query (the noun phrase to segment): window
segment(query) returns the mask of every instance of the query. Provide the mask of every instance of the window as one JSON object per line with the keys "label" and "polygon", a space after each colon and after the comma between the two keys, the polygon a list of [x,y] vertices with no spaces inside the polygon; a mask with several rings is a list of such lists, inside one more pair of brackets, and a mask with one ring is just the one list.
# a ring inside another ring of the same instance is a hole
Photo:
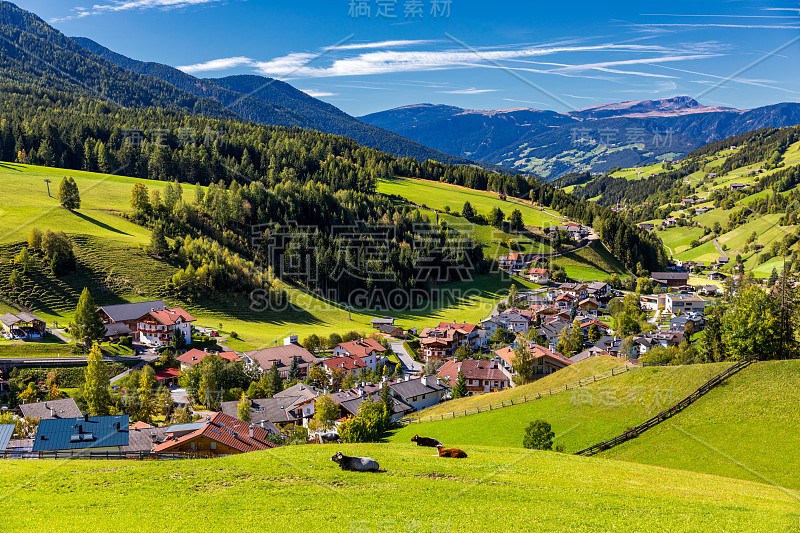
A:
{"label": "window", "polygon": [[212,450],[216,450],[216,442],[212,441],[210,444],[210,449]]}
{"label": "window", "polygon": [[196,450],[197,448],[197,443],[193,441],[193,442],[190,443],[190,449],[192,450]]}

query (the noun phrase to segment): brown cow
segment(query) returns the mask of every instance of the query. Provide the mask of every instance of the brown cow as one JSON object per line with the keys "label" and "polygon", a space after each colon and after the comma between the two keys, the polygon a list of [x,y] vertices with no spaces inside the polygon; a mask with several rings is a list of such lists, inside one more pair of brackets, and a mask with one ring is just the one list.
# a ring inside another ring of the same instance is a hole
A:
{"label": "brown cow", "polygon": [[462,450],[455,448],[444,449],[442,445],[438,445],[437,448],[439,457],[460,458],[467,458],[467,454]]}

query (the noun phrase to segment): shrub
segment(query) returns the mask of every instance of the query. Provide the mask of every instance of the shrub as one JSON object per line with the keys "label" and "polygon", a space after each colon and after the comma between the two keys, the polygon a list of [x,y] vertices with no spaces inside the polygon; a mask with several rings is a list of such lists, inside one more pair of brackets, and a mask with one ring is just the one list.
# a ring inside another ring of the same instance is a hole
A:
{"label": "shrub", "polygon": [[523,446],[528,449],[548,450],[552,450],[553,442],[555,434],[552,430],[551,426],[548,422],[541,420],[536,420],[530,424],[526,430],[523,442]]}

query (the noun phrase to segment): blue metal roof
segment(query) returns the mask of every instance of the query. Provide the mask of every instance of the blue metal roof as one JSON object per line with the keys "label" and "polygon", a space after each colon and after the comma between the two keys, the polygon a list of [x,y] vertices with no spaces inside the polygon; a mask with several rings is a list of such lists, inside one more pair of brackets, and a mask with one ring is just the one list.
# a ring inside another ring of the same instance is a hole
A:
{"label": "blue metal roof", "polygon": [[50,419],[41,420],[39,424],[32,451],[73,450],[125,446],[129,445],[129,415],[124,415],[82,418]]}
{"label": "blue metal roof", "polygon": [[12,436],[15,428],[15,424],[0,424],[0,452],[5,451]]}

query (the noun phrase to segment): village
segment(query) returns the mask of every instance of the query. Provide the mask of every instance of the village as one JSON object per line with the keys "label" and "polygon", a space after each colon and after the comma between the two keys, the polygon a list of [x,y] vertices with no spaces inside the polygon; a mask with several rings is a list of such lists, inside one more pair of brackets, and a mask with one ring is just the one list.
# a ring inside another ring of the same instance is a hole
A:
{"label": "village", "polygon": [[[142,362],[107,381],[112,395],[121,399],[103,415],[91,414],[73,398],[51,393],[52,384],[38,383],[36,392],[22,391],[16,404],[2,406],[14,423],[0,425],[0,451],[7,457],[40,457],[96,453],[129,457],[217,457],[265,449],[279,445],[339,441],[339,427],[364,414],[364,404],[385,404],[390,424],[403,424],[404,418],[456,397],[496,393],[546,376],[581,361],[598,356],[618,357],[621,365],[639,366],[653,350],[684,346],[705,327],[705,310],[721,290],[713,285],[696,289],[688,285],[688,272],[652,272],[648,285],[652,292],[642,294],[614,289],[606,281],[554,283],[549,272],[524,253],[500,257],[500,263],[510,275],[525,276],[541,288],[517,292],[515,287],[480,323],[438,322],[422,329],[404,328],[394,317],[372,318],[369,333],[353,331],[324,338],[312,336],[302,341],[290,334],[279,345],[250,351],[234,351],[215,341],[218,331],[196,325],[196,319],[180,307],[171,308],[159,300],[97,307],[96,313],[102,324],[102,342],[130,343]],[[48,330],[46,323],[31,313],[7,314],[0,317],[5,338],[36,340]],[[0,393],[4,399],[12,398],[10,376],[0,374]],[[141,398],[143,385],[152,391],[152,400]]]}

